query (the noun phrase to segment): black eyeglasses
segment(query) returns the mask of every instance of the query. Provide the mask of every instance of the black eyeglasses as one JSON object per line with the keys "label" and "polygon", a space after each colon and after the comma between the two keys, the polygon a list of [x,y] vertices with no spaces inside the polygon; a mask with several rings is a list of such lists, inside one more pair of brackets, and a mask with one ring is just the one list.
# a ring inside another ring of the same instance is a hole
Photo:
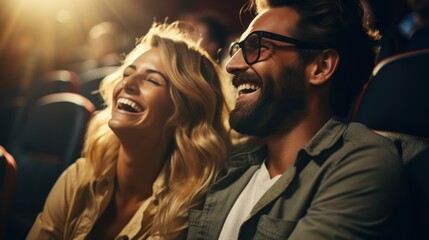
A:
{"label": "black eyeglasses", "polygon": [[293,38],[273,33],[264,31],[254,31],[247,36],[243,41],[239,42],[235,42],[231,43],[229,51],[229,55],[232,57],[239,49],[242,49],[244,59],[248,65],[251,65],[257,61],[258,61],[261,55],[261,39],[266,38],[274,40],[292,44],[297,47],[305,49],[311,49],[320,50],[326,48],[322,46],[317,44],[310,43]]}

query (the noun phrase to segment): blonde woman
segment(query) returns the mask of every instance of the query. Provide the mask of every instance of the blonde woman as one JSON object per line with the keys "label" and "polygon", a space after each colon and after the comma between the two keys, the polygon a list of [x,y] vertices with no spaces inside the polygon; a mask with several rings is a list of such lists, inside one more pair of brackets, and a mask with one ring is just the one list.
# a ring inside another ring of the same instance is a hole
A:
{"label": "blonde woman", "polygon": [[199,47],[199,43],[192,34],[180,27],[181,23],[172,24],[160,23],[154,24],[147,34],[127,57],[119,70],[106,78],[102,83],[101,91],[106,101],[107,108],[98,113],[92,120],[88,131],[83,157],[65,171],[54,186],[46,201],[43,212],[39,214],[27,238],[32,239],[182,239],[186,233],[189,209],[198,207],[201,203],[209,185],[226,157],[229,145],[228,132],[223,124],[227,111],[221,89],[220,72],[216,64]]}

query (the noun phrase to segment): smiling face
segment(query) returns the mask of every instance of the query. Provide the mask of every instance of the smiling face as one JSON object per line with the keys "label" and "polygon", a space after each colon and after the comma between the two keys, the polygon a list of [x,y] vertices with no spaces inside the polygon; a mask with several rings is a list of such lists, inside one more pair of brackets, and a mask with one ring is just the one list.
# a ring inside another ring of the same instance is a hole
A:
{"label": "smiling face", "polygon": [[160,52],[158,48],[151,48],[142,54],[130,65],[125,68],[123,72],[123,77],[121,81],[117,83],[113,91],[113,97],[112,116],[108,123],[109,127],[120,137],[124,134],[127,136],[133,135],[142,136],[147,136],[147,134],[155,134],[157,136],[164,133],[166,122],[173,113],[174,109],[174,105],[170,93],[170,82],[166,75],[166,71],[160,57]]}
{"label": "smiling face", "polygon": [[[267,137],[281,127],[291,128],[302,115],[304,111],[306,102],[305,95],[305,67],[301,61],[295,47],[293,45],[269,39],[262,38],[261,43],[261,56],[258,61],[249,65],[244,61],[242,50],[237,51],[227,64],[226,68],[229,73],[234,74],[233,83],[237,90],[237,96],[235,109],[230,113],[230,124],[234,129],[243,134],[247,134],[259,137]],[[272,8],[258,15],[252,22],[249,27],[243,35],[242,39],[249,35],[249,33],[260,30],[266,31],[290,37],[294,37],[293,32],[294,27],[299,19],[297,12],[290,8],[286,7],[279,7],[277,8]],[[281,20],[282,24],[277,24]]]}

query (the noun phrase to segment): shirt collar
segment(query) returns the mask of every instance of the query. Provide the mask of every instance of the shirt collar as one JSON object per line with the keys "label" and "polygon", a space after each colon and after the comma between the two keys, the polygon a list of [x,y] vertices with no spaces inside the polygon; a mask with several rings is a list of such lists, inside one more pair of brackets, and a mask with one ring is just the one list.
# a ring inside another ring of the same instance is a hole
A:
{"label": "shirt collar", "polygon": [[[340,138],[346,130],[347,126],[344,122],[345,121],[336,115],[329,120],[303,148],[302,150],[306,152],[310,156],[316,156],[325,150],[331,148]],[[259,164],[265,159],[267,150],[265,145],[261,145],[249,151],[238,154],[231,157],[232,161],[228,161],[229,166],[234,167],[242,167],[245,165],[250,165]]]}
{"label": "shirt collar", "polygon": [[347,126],[341,118],[337,117],[332,117],[316,134],[302,149],[309,155],[314,157],[318,155],[325,150],[330,148],[336,143],[346,130]]}
{"label": "shirt collar", "polygon": [[242,152],[232,156],[230,158],[231,161],[227,161],[227,164],[231,167],[239,167],[239,168],[250,165],[260,164],[264,161],[265,157],[266,159],[267,149],[265,145],[260,145],[248,151]]}
{"label": "shirt collar", "polygon": [[149,237],[149,227],[158,208],[159,203],[158,196],[162,190],[165,186],[165,180],[166,168],[168,163],[164,164],[164,165],[152,186],[152,195],[144,202],[142,204],[130,221],[124,228],[121,233],[123,232],[126,233],[129,239],[134,239],[136,235],[142,231],[143,236]]}
{"label": "shirt collar", "polygon": [[[130,239],[132,239],[136,236],[142,234],[146,237],[149,231],[148,226],[148,222],[151,222],[154,214],[155,214],[158,206],[158,196],[159,194],[165,186],[165,180],[166,168],[168,164],[164,164],[164,165],[152,186],[152,195],[145,201],[142,204],[128,223],[122,230],[117,237],[126,236]],[[97,189],[102,188],[99,186],[105,187],[108,193],[113,193],[114,183],[116,176],[116,163],[109,165],[104,172],[104,174],[96,179],[93,183],[94,188]],[[110,200],[111,197],[103,197],[102,208],[104,212],[104,210]],[[99,189],[96,193],[100,194]],[[139,232],[144,231],[141,233]]]}
{"label": "shirt collar", "polygon": [[[108,180],[109,184],[114,184],[114,183],[116,176],[116,166],[117,166],[116,162],[114,163],[109,165],[100,177],[99,177],[93,181],[93,185],[98,185],[101,183],[105,184],[104,182]],[[162,168],[159,174],[153,184],[152,191],[153,189],[153,195],[157,195],[162,189],[165,185],[165,178],[167,163],[162,167]]]}

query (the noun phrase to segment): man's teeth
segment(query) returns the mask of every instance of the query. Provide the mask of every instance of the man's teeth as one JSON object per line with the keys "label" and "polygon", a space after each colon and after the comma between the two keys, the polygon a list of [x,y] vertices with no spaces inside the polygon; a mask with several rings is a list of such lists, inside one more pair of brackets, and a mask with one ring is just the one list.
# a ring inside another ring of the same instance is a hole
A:
{"label": "man's teeth", "polygon": [[256,85],[247,83],[246,84],[242,84],[237,87],[237,91],[239,94],[252,92],[258,90],[260,87]]}
{"label": "man's teeth", "polygon": [[[119,105],[121,109],[125,110],[134,110],[134,112],[141,112],[143,111],[139,105],[132,101],[128,99],[124,98],[119,98],[117,101],[118,107]],[[132,109],[128,109],[126,107],[126,106],[127,106]]]}

